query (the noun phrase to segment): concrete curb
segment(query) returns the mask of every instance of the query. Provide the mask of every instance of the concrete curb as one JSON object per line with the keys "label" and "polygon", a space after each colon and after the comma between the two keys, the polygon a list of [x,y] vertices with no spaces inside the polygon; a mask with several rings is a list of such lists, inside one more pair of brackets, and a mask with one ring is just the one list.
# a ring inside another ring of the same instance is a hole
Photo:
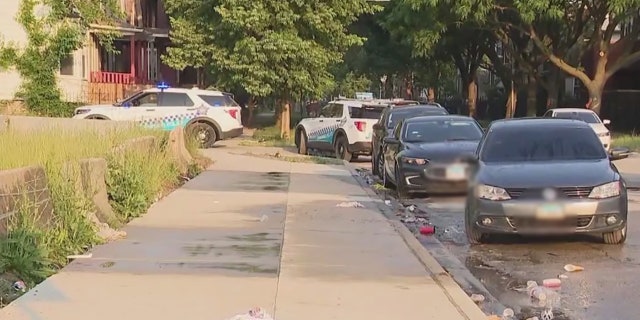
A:
{"label": "concrete curb", "polygon": [[391,219],[394,215],[387,206],[374,191],[364,184],[358,179],[359,173],[351,163],[344,161],[344,165],[358,183],[387,219],[391,225],[402,238],[409,248],[432,276],[433,280],[439,285],[452,303],[465,318],[469,320],[485,320],[487,316],[471,299],[464,291],[436,260],[422,245],[411,231],[400,221]]}

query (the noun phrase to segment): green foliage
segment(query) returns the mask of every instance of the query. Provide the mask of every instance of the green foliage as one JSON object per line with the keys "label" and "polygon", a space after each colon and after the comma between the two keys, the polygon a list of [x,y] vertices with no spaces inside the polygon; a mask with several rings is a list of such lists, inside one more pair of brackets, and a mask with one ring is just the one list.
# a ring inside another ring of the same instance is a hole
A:
{"label": "green foliage", "polygon": [[172,22],[172,40],[174,45],[164,58],[166,63],[175,68],[181,69],[188,65],[204,66],[216,77],[218,82],[227,86],[236,85],[243,88],[251,95],[261,97],[271,96],[282,99],[288,99],[305,96],[317,98],[334,86],[333,76],[328,69],[341,61],[344,54],[350,47],[362,44],[363,39],[346,31],[348,25],[355,21],[360,14],[371,12],[375,9],[366,0],[316,0],[308,1],[286,0],[279,1],[261,0],[170,0],[165,3]]}
{"label": "green foliage", "polygon": [[166,149],[161,147],[159,142],[150,152],[146,153],[139,150],[127,150],[112,155],[108,163],[108,173],[106,179],[110,201],[114,210],[122,221],[126,222],[145,213],[150,206],[156,201],[160,194],[166,187],[176,186],[179,173],[176,165]]}
{"label": "green foliage", "polygon": [[[57,116],[67,116],[72,107],[63,101],[61,93],[57,83],[57,77],[60,66],[60,61],[78,49],[82,47],[88,30],[88,25],[92,23],[111,24],[120,17],[120,9],[118,0],[78,1],[71,2],[67,0],[22,0],[16,20],[22,25],[27,35],[27,45],[22,47],[9,43],[0,43],[0,67],[6,68],[13,67],[21,74],[22,82],[17,97],[24,100],[28,109],[35,114]],[[103,43],[109,45],[115,34],[106,32],[99,37]],[[41,5],[49,8],[46,14],[42,14]]]}
{"label": "green foliage", "polygon": [[335,95],[339,95],[351,98],[355,97],[356,92],[365,92],[371,90],[372,81],[364,75],[358,75],[353,72],[348,72],[344,77],[337,82],[335,91]]}

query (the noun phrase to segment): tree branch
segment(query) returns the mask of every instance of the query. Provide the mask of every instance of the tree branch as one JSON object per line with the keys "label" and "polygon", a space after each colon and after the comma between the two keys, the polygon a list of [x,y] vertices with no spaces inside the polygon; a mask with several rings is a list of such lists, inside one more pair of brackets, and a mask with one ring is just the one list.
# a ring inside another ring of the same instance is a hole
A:
{"label": "tree branch", "polygon": [[561,58],[557,56],[552,52],[549,49],[538,37],[533,27],[530,27],[531,38],[539,49],[545,54],[550,61],[559,68],[570,75],[577,78],[585,84],[589,84],[592,80],[586,75],[586,73],[581,71],[577,68],[567,63]]}

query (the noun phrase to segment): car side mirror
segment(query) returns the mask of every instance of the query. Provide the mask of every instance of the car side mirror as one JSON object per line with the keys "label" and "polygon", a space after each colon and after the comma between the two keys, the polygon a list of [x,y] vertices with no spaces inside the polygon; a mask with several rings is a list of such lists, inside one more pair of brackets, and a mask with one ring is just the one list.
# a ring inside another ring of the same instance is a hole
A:
{"label": "car side mirror", "polygon": [[616,147],[618,148],[614,148],[610,151],[609,156],[610,160],[614,161],[628,158],[630,153],[630,149],[625,147]]}
{"label": "car side mirror", "polygon": [[602,121],[604,125],[610,125],[611,123],[612,122],[608,119],[605,119]]}
{"label": "car side mirror", "polygon": [[383,141],[384,141],[385,144],[392,145],[397,145],[401,142],[394,137],[385,137]]}

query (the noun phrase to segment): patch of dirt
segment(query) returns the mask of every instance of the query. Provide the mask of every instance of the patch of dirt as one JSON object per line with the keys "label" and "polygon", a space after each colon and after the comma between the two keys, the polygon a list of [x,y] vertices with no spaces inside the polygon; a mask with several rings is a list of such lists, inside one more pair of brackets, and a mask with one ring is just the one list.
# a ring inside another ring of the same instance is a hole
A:
{"label": "patch of dirt", "polygon": [[4,307],[21,296],[24,293],[13,288],[14,283],[19,280],[16,276],[9,274],[2,274],[0,277],[0,308]]}

